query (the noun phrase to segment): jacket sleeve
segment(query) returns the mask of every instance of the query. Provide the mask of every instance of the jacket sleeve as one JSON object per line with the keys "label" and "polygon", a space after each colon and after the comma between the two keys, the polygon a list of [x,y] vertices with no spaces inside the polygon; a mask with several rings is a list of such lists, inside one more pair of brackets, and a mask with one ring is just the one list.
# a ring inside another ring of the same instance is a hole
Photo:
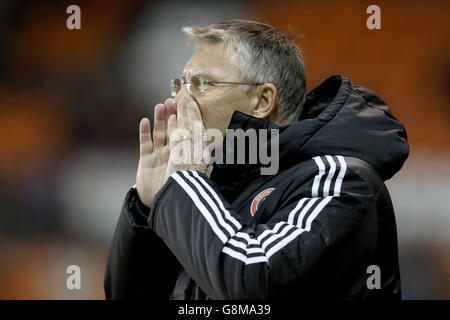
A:
{"label": "jacket sleeve", "polygon": [[[267,223],[250,226],[243,225],[240,217],[219,192],[215,184],[207,176],[194,171],[178,171],[171,176],[162,190],[158,193],[149,217],[149,223],[175,255],[185,269],[204,291],[213,299],[263,299],[274,298],[287,287],[295,283],[297,289],[315,271],[322,257],[345,237],[359,228],[374,200],[374,191],[366,181],[353,170],[348,169],[343,157],[338,156],[339,161],[334,168],[325,169],[320,159],[316,159],[317,170],[312,173],[310,182],[302,185],[291,191],[287,199],[282,202]],[[347,255],[357,254],[358,249],[348,250]]]}
{"label": "jacket sleeve", "polygon": [[119,219],[116,225],[108,256],[104,281],[105,299],[168,299],[175,284],[179,263],[164,243],[147,224],[147,220],[150,209],[141,202],[133,186],[126,195]]}

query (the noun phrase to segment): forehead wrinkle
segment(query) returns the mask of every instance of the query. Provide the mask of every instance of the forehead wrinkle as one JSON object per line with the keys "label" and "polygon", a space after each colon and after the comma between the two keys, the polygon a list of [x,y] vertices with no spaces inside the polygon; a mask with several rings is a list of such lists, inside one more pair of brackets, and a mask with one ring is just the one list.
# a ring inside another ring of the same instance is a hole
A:
{"label": "forehead wrinkle", "polygon": [[211,74],[206,72],[200,72],[184,71],[181,76],[187,78],[193,77],[194,76],[201,77],[205,79],[214,80],[215,78],[216,77]]}
{"label": "forehead wrinkle", "polygon": [[211,80],[222,81],[225,79],[231,79],[227,81],[238,81],[241,77],[241,72],[236,67],[232,61],[232,57],[237,54],[236,49],[232,46],[222,43],[223,44],[211,45],[204,45],[200,46],[188,62],[183,71],[183,77],[201,76],[206,79]]}

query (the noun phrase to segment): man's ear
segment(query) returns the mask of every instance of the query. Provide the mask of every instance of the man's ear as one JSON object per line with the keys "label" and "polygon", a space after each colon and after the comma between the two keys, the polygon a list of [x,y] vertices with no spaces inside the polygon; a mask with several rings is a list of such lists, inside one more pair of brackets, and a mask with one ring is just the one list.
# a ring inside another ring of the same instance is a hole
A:
{"label": "man's ear", "polygon": [[254,99],[254,102],[252,106],[252,115],[256,117],[272,121],[278,118],[278,108],[279,102],[278,91],[274,84],[270,83],[266,83],[257,87],[257,94]]}

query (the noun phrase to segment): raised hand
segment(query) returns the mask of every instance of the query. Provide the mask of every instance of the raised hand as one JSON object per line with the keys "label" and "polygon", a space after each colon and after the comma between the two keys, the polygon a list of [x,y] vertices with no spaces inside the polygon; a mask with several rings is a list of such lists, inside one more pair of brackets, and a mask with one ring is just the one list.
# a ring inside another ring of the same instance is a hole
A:
{"label": "raised hand", "polygon": [[[195,170],[210,175],[213,166],[203,161],[203,150],[205,150],[207,143],[203,138],[206,131],[198,104],[191,96],[186,95],[176,104],[173,99],[167,99],[164,104],[159,104],[155,106],[155,118],[153,132],[153,142],[150,133],[150,122],[147,118],[143,118],[140,123],[139,129],[140,135],[140,156],[137,173],[136,182],[136,189],[140,199],[146,206],[150,207],[156,194],[163,186],[171,174],[179,170]],[[177,152],[182,148],[189,149],[190,156],[181,162],[174,162],[171,157],[171,153]]]}
{"label": "raised hand", "polygon": [[[205,127],[200,110],[196,100],[189,95],[185,95],[177,102],[177,115],[171,115],[168,121],[168,131],[170,138],[170,150],[171,156],[169,161],[168,172],[172,173],[178,170],[195,170],[209,175],[213,167],[204,161],[204,151],[206,150],[208,139],[205,139],[207,133]],[[179,157],[180,152],[185,153],[183,157]]]}
{"label": "raised hand", "polygon": [[136,179],[136,189],[140,199],[146,206],[150,207],[156,194],[164,184],[170,174],[167,171],[170,152],[169,142],[169,138],[167,130],[167,126],[168,118],[176,113],[176,108],[173,99],[167,99],[164,104],[159,104],[155,106],[154,114],[155,118],[153,132],[153,142],[150,131],[150,121],[146,118],[142,119],[139,126],[140,146],[140,156]]}

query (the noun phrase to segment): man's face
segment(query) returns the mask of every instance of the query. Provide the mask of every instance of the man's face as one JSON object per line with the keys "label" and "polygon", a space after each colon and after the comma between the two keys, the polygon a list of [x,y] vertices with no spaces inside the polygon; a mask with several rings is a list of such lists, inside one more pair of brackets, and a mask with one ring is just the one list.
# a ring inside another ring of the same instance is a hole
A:
{"label": "man's face", "polygon": [[[237,110],[251,115],[251,99],[254,99],[253,90],[247,90],[243,87],[238,85],[220,84],[214,85],[208,85],[204,91],[197,94],[192,95],[196,100],[200,109],[206,129],[216,128],[220,130],[224,135],[234,111]],[[206,44],[199,46],[185,66],[182,76],[186,78],[193,76],[202,76],[205,80],[214,81],[219,81],[242,82],[241,73],[231,63],[231,57],[235,53],[235,49],[224,43],[217,44]],[[184,85],[175,98],[176,103],[180,100],[183,95],[189,94]]]}

